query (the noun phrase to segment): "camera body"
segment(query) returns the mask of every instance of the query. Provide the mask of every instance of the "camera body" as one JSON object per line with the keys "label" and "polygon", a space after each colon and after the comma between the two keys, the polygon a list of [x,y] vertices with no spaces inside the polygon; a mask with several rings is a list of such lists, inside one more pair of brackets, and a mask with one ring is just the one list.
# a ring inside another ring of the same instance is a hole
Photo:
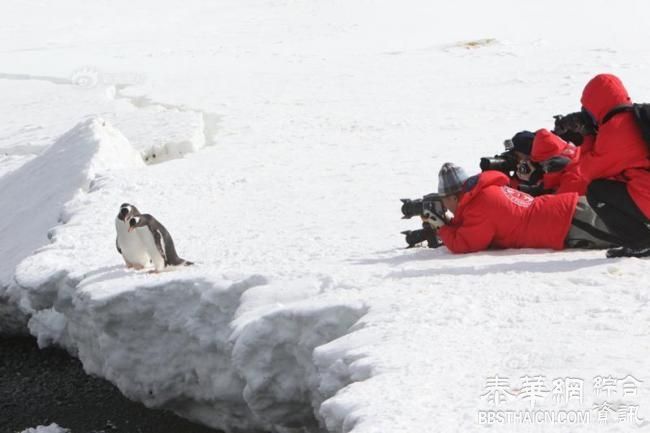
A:
{"label": "camera body", "polygon": [[439,215],[443,215],[445,211],[442,201],[443,196],[437,193],[426,194],[423,198],[414,200],[408,199],[401,199],[402,203],[402,207],[401,210],[403,215],[403,219],[409,219],[415,216],[423,216],[427,211]]}
{"label": "camera body", "polygon": [[[433,213],[437,215],[444,215],[446,211],[442,203],[443,196],[437,193],[431,193],[424,196],[420,199],[401,199],[402,205],[401,210],[403,215],[402,219],[409,219],[415,216],[426,216],[427,213]],[[426,241],[429,248],[437,248],[443,244],[438,237],[436,229],[432,227],[428,222],[422,222],[422,229],[405,231],[401,232],[404,236],[409,249]]]}
{"label": "camera body", "polygon": [[563,140],[571,142],[578,146],[582,144],[584,136],[596,134],[597,130],[597,126],[591,116],[583,111],[562,115],[557,115],[553,116],[555,120],[554,128],[552,132],[562,138]]}

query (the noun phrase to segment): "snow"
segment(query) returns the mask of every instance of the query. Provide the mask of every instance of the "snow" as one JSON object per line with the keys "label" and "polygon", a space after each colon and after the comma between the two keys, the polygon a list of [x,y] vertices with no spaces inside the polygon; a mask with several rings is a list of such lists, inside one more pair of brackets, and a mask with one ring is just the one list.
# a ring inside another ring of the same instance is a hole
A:
{"label": "snow", "polygon": [[[638,100],[650,99],[647,52],[638,34],[649,6],[637,0],[616,11],[605,1],[569,4],[553,0],[542,4],[462,1],[438,6],[422,0],[399,2],[298,2],[245,0],[229,4],[186,1],[182,9],[153,2],[99,4],[67,0],[45,14],[37,3],[10,1],[0,7],[0,87],[3,97],[0,136],[0,331],[33,333],[41,346],[61,345],[80,358],[87,372],[109,379],[128,397],[228,431],[313,431],[350,432],[485,431],[476,421],[486,378],[497,374],[516,379],[526,374],[592,379],[595,375],[633,376],[643,381],[638,400],[642,417],[648,418],[648,304],[650,297],[647,260],[606,260],[602,252],[494,251],[456,257],[443,250],[405,249],[399,231],[419,226],[417,221],[400,221],[399,197],[417,197],[435,190],[438,167],[447,160],[477,170],[479,156],[498,154],[503,140],[519,130],[551,126],[553,114],[577,110],[582,87],[596,72],[617,72]],[[158,274],[127,270],[115,249],[114,217],[123,201],[157,217],[173,235],[179,255],[197,265]],[[592,431],[594,425],[553,425],[558,432]],[[612,423],[605,431],[629,431],[629,425]]]}
{"label": "snow", "polygon": [[[6,96],[6,103],[14,109],[8,111],[0,128],[0,174],[17,163],[16,159],[29,157],[39,153],[59,136],[75,125],[80,119],[100,115],[113,124],[130,140],[133,147],[140,152],[145,162],[156,163],[179,157],[213,143],[213,133],[219,122],[219,116],[181,105],[159,103],[135,91],[144,79],[135,74],[103,74],[94,68],[85,67],[73,72],[70,77],[57,77],[23,74],[0,74],[0,88]],[[85,76],[93,77],[89,83],[78,83]],[[29,100],[36,92],[39,96],[38,102]],[[29,119],[30,123],[25,124],[24,119]]]}
{"label": "snow", "polygon": [[55,423],[45,426],[40,425],[36,427],[26,429],[20,433],[67,433],[70,431],[67,429],[65,429],[59,426]]}

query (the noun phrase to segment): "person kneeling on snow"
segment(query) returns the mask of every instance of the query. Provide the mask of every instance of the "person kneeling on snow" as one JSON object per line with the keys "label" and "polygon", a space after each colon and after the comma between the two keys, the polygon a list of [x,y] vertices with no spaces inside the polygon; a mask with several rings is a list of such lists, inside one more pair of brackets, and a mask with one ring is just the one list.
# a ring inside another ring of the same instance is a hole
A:
{"label": "person kneeling on snow", "polygon": [[436,229],[444,245],[453,253],[470,253],[488,249],[521,248],[549,248],[559,250],[565,248],[608,248],[618,244],[618,239],[612,235],[584,199],[579,199],[578,194],[572,193],[534,197],[510,187],[508,176],[498,171],[486,171],[468,178],[463,169],[452,163],[445,163],[440,169],[438,190],[445,208],[454,215],[450,220],[447,215],[439,215],[428,212],[421,218]]}
{"label": "person kneeling on snow", "polygon": [[629,111],[618,111],[619,108],[630,105],[632,101],[620,78],[610,74],[600,74],[590,80],[583,90],[581,101],[584,112],[591,116],[598,129],[592,149],[582,155],[579,161],[562,178],[559,192],[576,192],[587,195],[587,199],[612,232],[622,239],[622,247],[613,249],[607,252],[607,257],[650,257],[650,143],[646,143],[633,113]]}

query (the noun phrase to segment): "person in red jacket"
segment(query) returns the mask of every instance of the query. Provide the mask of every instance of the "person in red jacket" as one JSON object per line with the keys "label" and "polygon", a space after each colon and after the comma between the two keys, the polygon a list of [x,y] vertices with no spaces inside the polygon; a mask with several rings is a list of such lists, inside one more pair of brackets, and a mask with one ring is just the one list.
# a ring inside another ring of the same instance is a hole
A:
{"label": "person in red jacket", "polygon": [[650,151],[642,136],[632,112],[622,112],[603,122],[610,111],[619,106],[632,103],[628,93],[619,78],[610,74],[601,74],[591,79],[584,89],[581,100],[584,111],[592,116],[599,128],[591,150],[583,155],[579,161],[562,179],[558,192],[576,192],[587,195],[588,201],[612,232],[622,239],[622,247],[608,251],[607,257],[619,257],[628,256],[641,257],[650,256]]}
{"label": "person in red jacket", "polygon": [[558,136],[545,129],[542,129],[536,132],[531,152],[531,161],[539,165],[543,171],[543,183],[544,189],[555,193],[559,187],[564,173],[577,163],[580,158],[582,148],[564,140]]}
{"label": "person in red jacket", "polygon": [[438,235],[446,247],[453,253],[468,253],[494,248],[547,248],[559,250],[566,247],[607,248],[616,244],[617,240],[610,234],[591,209],[574,193],[533,197],[508,186],[509,178],[499,171],[486,171],[468,178],[463,169],[451,163],[445,163],[440,170],[438,192],[444,197],[442,201],[445,208],[453,213],[451,221],[443,215],[428,213],[422,219],[438,230]]}
{"label": "person in red jacket", "polygon": [[[545,129],[540,129],[534,134],[529,132],[531,144],[529,152],[519,163],[516,175],[526,188],[518,188],[533,195],[550,194],[555,193],[558,188],[565,173],[578,162],[582,149],[569,142],[565,141],[557,135]],[[530,185],[532,178],[541,179],[534,185]]]}

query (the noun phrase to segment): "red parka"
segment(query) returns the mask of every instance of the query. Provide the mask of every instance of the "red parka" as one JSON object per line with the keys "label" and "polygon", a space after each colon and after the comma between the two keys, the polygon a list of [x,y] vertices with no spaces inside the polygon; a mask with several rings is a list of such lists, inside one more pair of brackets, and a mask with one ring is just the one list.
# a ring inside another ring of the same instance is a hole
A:
{"label": "red parka", "polygon": [[555,158],[565,158],[570,161],[562,170],[554,172],[545,173],[542,180],[543,184],[545,190],[555,190],[559,188],[563,175],[580,160],[581,149],[570,143],[565,141],[558,136],[545,129],[542,129],[536,132],[531,151],[531,161],[539,163]]}
{"label": "red parka", "polygon": [[621,81],[615,75],[603,74],[595,77],[585,87],[581,100],[583,107],[593,114],[600,126],[591,151],[583,155],[578,163],[564,177],[558,192],[576,192],[584,194],[589,183],[595,179],[612,178],[626,183],[630,196],[645,215],[650,219],[650,152],[642,137],[633,113],[627,112],[616,115],[603,125],[602,120],[609,111],[619,105],[630,103],[630,98]]}
{"label": "red parka", "polygon": [[451,223],[439,229],[439,236],[447,248],[454,253],[468,253],[494,248],[540,248],[563,249],[565,239],[568,233],[579,196],[575,193],[535,197],[508,187],[509,178],[499,171],[486,171],[467,180],[454,217]]}

